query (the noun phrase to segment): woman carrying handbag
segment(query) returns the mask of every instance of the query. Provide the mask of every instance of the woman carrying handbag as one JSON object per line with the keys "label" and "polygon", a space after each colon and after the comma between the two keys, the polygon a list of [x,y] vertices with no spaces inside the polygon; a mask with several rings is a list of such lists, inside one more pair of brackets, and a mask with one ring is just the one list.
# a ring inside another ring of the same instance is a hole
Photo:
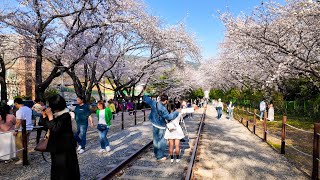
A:
{"label": "woman carrying handbag", "polygon": [[109,142],[107,138],[107,134],[111,125],[112,113],[110,109],[105,107],[105,103],[104,105],[103,101],[98,101],[97,108],[98,106],[98,111],[97,109],[96,113],[98,119],[98,123],[97,128],[99,133],[99,137],[101,146],[101,149],[97,152],[101,153],[108,152],[111,150],[109,144]]}
{"label": "woman carrying handbag", "polygon": [[166,139],[169,141],[169,153],[172,163],[174,160],[174,158],[173,149],[175,145],[175,150],[176,162],[179,162],[180,160],[180,140],[184,138],[184,134],[182,129],[180,125],[179,124],[182,118],[183,118],[180,112],[178,116],[178,117],[171,121],[172,122],[169,122],[174,124],[176,128],[175,129],[170,131],[168,128],[166,129],[164,137]]}
{"label": "woman carrying handbag", "polygon": [[48,118],[47,126],[50,131],[50,133],[46,150],[46,151],[51,153],[51,180],[60,179],[58,180],[80,179],[80,174],[77,156],[76,151],[76,142],[73,136],[71,121],[69,111],[66,107],[66,103],[64,98],[59,95],[55,95],[49,98],[49,108],[46,109],[45,112]]}

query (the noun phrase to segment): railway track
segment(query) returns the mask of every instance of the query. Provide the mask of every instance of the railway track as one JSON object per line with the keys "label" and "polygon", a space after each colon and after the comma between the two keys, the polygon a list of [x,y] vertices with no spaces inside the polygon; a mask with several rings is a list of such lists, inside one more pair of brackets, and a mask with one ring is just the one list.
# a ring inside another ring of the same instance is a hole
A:
{"label": "railway track", "polygon": [[[197,152],[197,146],[200,139],[201,130],[203,126],[205,117],[206,110],[202,109],[202,114],[194,114],[193,118],[185,118],[185,122],[189,133],[189,140],[185,137],[185,142],[181,142],[180,146],[181,148],[181,161],[171,163],[169,159],[164,162],[160,162],[155,159],[153,151],[152,141],[150,141],[141,148],[131,153],[131,155],[124,158],[120,158],[122,161],[113,167],[108,172],[99,174],[96,179],[159,179],[190,179],[192,176],[194,162],[196,158]],[[168,148],[165,155],[169,156],[168,155]]]}

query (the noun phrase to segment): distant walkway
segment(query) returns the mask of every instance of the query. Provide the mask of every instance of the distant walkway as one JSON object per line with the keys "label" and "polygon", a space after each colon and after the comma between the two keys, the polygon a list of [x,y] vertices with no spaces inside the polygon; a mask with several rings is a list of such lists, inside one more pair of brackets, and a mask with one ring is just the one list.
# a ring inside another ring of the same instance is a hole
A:
{"label": "distant walkway", "polygon": [[283,156],[274,150],[267,144],[247,130],[243,125],[236,121],[227,119],[225,114],[223,115],[221,121],[217,120],[217,115],[216,111],[212,106],[208,106],[206,119],[204,129],[205,134],[202,137],[202,143],[200,147],[200,160],[197,164],[198,169],[195,175],[199,175],[203,179],[260,179],[300,179],[298,180],[307,179],[311,179],[304,174],[304,173],[300,171]]}

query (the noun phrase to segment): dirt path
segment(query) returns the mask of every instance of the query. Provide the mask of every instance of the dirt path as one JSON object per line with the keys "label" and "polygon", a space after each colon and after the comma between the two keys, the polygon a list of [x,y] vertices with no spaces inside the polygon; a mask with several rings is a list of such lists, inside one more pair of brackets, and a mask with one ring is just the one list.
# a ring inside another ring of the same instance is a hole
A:
{"label": "dirt path", "polygon": [[287,159],[275,151],[268,145],[259,138],[248,131],[245,127],[235,120],[230,120],[226,118],[226,115],[223,115],[221,121],[216,119],[217,114],[213,107],[209,106],[207,110],[206,122],[204,128],[204,132],[201,139],[199,150],[198,163],[196,160],[196,170],[194,179],[269,179],[310,179],[304,173],[300,171],[293,165],[289,163]]}

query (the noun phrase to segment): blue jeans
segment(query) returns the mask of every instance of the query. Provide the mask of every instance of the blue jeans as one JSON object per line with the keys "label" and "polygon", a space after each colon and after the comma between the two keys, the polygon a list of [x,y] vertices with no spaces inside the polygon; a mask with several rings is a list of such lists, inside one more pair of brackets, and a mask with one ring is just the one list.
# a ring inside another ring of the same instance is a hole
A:
{"label": "blue jeans", "polygon": [[218,120],[219,119],[220,119],[222,115],[222,108],[221,107],[217,107]]}
{"label": "blue jeans", "polygon": [[107,130],[102,131],[98,130],[99,134],[101,149],[105,149],[108,145],[109,147],[109,142],[107,138],[107,135],[109,128],[105,129]]}
{"label": "blue jeans", "polygon": [[263,119],[264,115],[264,112],[266,111],[260,111],[260,119]]}
{"label": "blue jeans", "polygon": [[228,112],[230,121],[233,117],[233,110],[229,109]]}
{"label": "blue jeans", "polygon": [[166,148],[166,140],[164,139],[165,129],[161,129],[154,127],[153,128],[153,143],[154,153],[157,159],[160,159],[164,157],[164,153]]}
{"label": "blue jeans", "polygon": [[88,125],[89,124],[84,125],[80,124],[81,125],[77,124],[77,131],[74,135],[75,140],[76,140],[83,150],[84,148],[85,150],[86,140],[86,136]]}

